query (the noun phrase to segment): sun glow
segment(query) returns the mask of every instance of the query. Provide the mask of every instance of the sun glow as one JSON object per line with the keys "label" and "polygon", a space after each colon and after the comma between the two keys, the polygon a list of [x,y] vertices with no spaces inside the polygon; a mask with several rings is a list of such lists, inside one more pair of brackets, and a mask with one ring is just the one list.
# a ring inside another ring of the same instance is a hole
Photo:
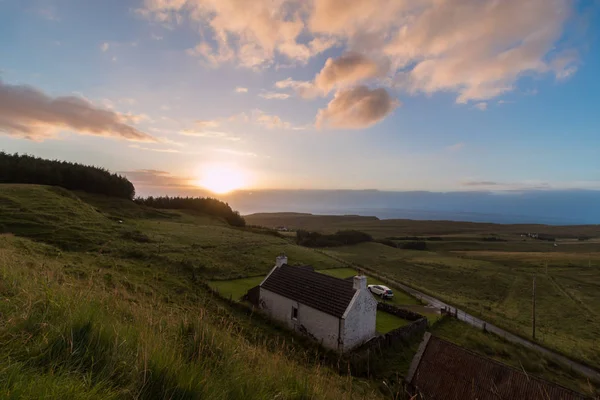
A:
{"label": "sun glow", "polygon": [[218,164],[210,164],[201,168],[200,174],[200,178],[196,183],[197,185],[207,189],[216,194],[223,194],[245,187],[248,183],[247,175],[240,169],[232,165]]}

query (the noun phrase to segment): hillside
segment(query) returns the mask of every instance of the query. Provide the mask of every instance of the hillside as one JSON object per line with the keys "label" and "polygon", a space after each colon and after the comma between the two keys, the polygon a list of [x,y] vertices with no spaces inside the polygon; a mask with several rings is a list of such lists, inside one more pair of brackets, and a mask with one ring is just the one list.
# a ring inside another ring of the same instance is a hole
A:
{"label": "hillside", "polygon": [[600,237],[600,225],[585,225],[561,226],[526,224],[502,224],[448,221],[428,221],[401,219],[391,219],[381,220],[375,217],[350,216],[344,215],[319,215],[295,213],[257,213],[244,216],[249,224],[259,225],[272,228],[283,226],[293,230],[302,229],[314,231],[332,232],[348,229],[357,229],[368,233],[378,238],[413,235],[460,235],[471,234],[475,235],[490,234],[503,234],[518,235],[529,232],[569,238],[576,238],[582,236]]}
{"label": "hillside", "polygon": [[131,202],[90,195],[79,195],[60,189],[40,186],[0,185],[0,223],[4,233],[0,235],[0,391],[4,398],[85,399],[137,398],[144,399],[235,399],[380,398],[379,385],[339,375],[317,361],[309,347],[290,346],[293,335],[225,304],[204,289],[203,279],[263,274],[270,269],[275,254],[285,251],[297,261],[335,267],[337,262],[318,253],[291,244],[283,238],[233,228],[214,218],[180,212],[162,212],[140,207]]}
{"label": "hillside", "polygon": [[[483,294],[466,287],[460,289],[460,299],[474,299],[481,295],[482,306],[495,295],[496,277],[507,278],[492,271],[493,262],[473,261],[433,279],[426,278],[460,259],[453,253],[403,251],[376,243],[317,250],[296,246],[293,239],[267,229],[230,227],[224,220],[190,211],[160,210],[142,206],[128,200],[37,185],[0,185],[0,296],[0,394],[8,393],[13,398],[36,398],[245,399],[280,398],[284,399],[405,398],[399,380],[406,372],[419,341],[392,349],[384,360],[372,359],[367,369],[370,380],[358,367],[356,377],[347,376],[350,365],[281,327],[234,301],[273,267],[274,256],[284,251],[292,262],[352,274],[347,263],[361,263],[446,295],[468,269],[473,282],[484,278]],[[441,320],[429,330],[480,353],[583,392],[596,390],[594,385],[565,368],[533,352],[452,320]],[[573,331],[583,352],[582,359],[592,354],[587,339],[576,335],[579,325],[573,320]],[[218,288],[233,303],[213,294],[208,287]],[[497,257],[486,251],[477,257]]]}

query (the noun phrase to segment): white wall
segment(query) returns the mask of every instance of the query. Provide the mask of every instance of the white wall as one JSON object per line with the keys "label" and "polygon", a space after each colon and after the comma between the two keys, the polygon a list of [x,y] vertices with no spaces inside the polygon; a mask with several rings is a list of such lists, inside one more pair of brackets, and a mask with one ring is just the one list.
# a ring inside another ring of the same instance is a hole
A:
{"label": "white wall", "polygon": [[[286,324],[289,328],[300,332],[303,325],[309,333],[314,336],[324,347],[336,350],[338,349],[338,345],[339,319],[335,317],[292,300],[260,287],[260,307],[273,318]],[[291,317],[293,305],[298,308],[298,319],[293,321]]]}
{"label": "white wall", "polygon": [[367,289],[363,289],[358,291],[353,300],[343,322],[342,339],[343,337],[343,351],[347,351],[363,343],[372,338],[376,335],[376,327],[377,301]]}

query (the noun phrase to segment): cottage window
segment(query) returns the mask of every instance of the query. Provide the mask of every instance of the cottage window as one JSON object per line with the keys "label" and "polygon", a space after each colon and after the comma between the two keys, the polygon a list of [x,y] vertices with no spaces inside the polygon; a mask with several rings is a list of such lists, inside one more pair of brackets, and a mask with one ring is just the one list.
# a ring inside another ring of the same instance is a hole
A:
{"label": "cottage window", "polygon": [[292,308],[292,312],[291,316],[292,320],[297,320],[298,316],[298,308],[293,306]]}

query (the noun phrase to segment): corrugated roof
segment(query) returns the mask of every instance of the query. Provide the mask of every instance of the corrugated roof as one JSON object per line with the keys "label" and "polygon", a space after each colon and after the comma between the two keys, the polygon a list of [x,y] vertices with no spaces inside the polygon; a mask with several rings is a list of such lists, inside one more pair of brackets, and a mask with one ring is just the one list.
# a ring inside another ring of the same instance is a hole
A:
{"label": "corrugated roof", "polygon": [[262,288],[339,318],[341,318],[347,308],[355,293],[352,281],[345,280],[333,277],[313,271],[309,269],[296,267],[285,264],[279,268],[275,269],[267,279],[261,285]]}
{"label": "corrugated roof", "polygon": [[462,400],[467,399],[490,400],[511,400],[515,399],[542,400],[563,400],[586,399],[583,395],[563,387],[527,374],[520,370],[516,369],[479,355],[461,347],[431,335],[410,383],[427,399],[444,400]]}

